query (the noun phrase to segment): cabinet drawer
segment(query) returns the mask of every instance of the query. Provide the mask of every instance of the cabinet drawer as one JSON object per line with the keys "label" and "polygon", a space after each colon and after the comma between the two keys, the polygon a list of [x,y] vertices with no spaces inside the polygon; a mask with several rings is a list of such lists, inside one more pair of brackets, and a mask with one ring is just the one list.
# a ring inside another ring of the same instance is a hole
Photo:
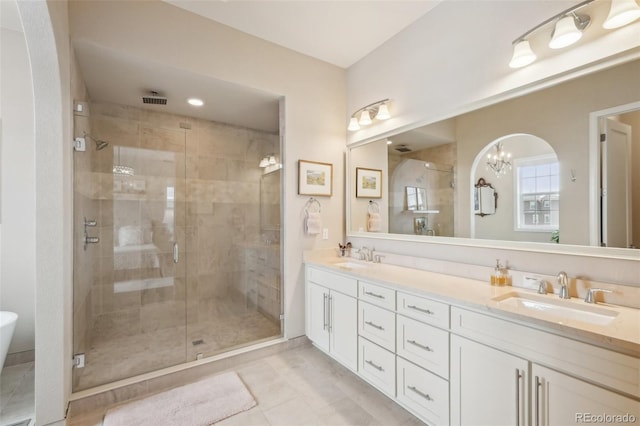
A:
{"label": "cabinet drawer", "polygon": [[338,274],[311,267],[307,267],[306,271],[308,280],[315,283],[340,292],[353,297],[357,297],[358,290],[357,289],[357,279]]}
{"label": "cabinet drawer", "polygon": [[361,376],[384,393],[391,397],[395,397],[395,355],[362,337],[359,337],[358,371]]}
{"label": "cabinet drawer", "polygon": [[448,380],[449,372],[449,333],[443,330],[427,325],[415,320],[398,315],[397,320],[396,340],[397,354],[434,373]]}
{"label": "cabinet drawer", "polygon": [[397,356],[397,400],[411,410],[429,424],[440,425],[449,424],[449,385],[447,381]]}
{"label": "cabinet drawer", "polygon": [[396,291],[382,286],[363,281],[359,281],[359,299],[364,300],[375,305],[391,310],[395,310],[396,304]]}
{"label": "cabinet drawer", "polygon": [[375,343],[385,348],[390,351],[395,352],[395,313],[359,300],[358,303],[359,308],[358,323],[358,334],[363,336]]}
{"label": "cabinet drawer", "polygon": [[397,297],[397,312],[409,317],[443,328],[449,328],[449,305],[441,302],[437,302],[429,299],[413,295],[398,292]]}

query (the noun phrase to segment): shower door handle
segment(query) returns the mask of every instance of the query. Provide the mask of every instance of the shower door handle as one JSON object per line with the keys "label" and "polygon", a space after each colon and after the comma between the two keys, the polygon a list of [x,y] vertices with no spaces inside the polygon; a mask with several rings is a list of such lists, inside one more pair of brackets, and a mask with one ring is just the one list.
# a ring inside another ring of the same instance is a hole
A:
{"label": "shower door handle", "polygon": [[173,247],[173,259],[174,263],[178,263],[179,259],[179,250],[178,243],[176,242],[174,242]]}

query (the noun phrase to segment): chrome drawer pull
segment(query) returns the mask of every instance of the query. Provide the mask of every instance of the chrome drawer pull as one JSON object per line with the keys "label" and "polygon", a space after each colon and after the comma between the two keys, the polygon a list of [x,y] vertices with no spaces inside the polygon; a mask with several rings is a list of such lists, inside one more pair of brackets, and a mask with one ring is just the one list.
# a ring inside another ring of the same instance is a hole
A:
{"label": "chrome drawer pull", "polygon": [[380,366],[377,365],[373,362],[369,360],[365,360],[365,362],[373,367],[379,371],[384,371],[384,369]]}
{"label": "chrome drawer pull", "polygon": [[377,294],[372,292],[364,291],[364,294],[367,295],[382,299],[386,299],[385,298],[383,295]]}
{"label": "chrome drawer pull", "polygon": [[433,352],[433,351],[429,346],[423,345],[419,343],[414,340],[407,340],[407,343],[409,343],[429,352]]}
{"label": "chrome drawer pull", "polygon": [[431,311],[431,310],[418,307],[414,305],[407,305],[408,308],[412,309],[425,313],[429,315],[433,315],[435,313]]}
{"label": "chrome drawer pull", "polygon": [[411,390],[422,397],[428,401],[434,401],[434,399],[429,395],[422,392],[415,387],[413,386],[409,386],[408,389]]}
{"label": "chrome drawer pull", "polygon": [[382,331],[384,331],[384,327],[377,325],[370,321],[365,321],[365,324],[373,327]]}

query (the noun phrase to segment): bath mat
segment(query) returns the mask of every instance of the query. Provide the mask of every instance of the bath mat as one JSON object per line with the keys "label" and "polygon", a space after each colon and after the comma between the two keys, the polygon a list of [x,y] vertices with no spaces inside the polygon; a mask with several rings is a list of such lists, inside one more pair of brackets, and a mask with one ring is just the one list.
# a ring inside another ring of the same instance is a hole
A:
{"label": "bath mat", "polygon": [[228,372],[200,381],[169,390],[146,398],[121,405],[108,410],[103,421],[103,426],[207,426],[253,407],[257,404],[254,399],[238,376],[235,372]]}

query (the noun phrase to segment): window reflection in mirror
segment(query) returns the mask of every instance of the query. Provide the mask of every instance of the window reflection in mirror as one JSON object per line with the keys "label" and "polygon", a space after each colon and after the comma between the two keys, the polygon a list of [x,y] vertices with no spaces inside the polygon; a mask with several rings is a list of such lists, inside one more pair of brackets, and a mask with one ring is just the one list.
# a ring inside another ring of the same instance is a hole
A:
{"label": "window reflection in mirror", "polygon": [[[477,183],[481,178],[491,182],[492,189],[500,196],[500,203],[502,207],[491,212],[482,212],[491,216],[482,216],[474,215],[472,221],[472,238],[495,239],[514,241],[552,242],[552,233],[559,230],[559,166],[557,156],[552,146],[541,138],[528,134],[514,134],[504,136],[495,141],[491,141],[478,155],[472,167],[474,174],[472,180]],[[490,151],[496,143],[501,143],[504,151],[511,154],[513,166],[506,174],[496,175],[486,164],[486,153]]]}

